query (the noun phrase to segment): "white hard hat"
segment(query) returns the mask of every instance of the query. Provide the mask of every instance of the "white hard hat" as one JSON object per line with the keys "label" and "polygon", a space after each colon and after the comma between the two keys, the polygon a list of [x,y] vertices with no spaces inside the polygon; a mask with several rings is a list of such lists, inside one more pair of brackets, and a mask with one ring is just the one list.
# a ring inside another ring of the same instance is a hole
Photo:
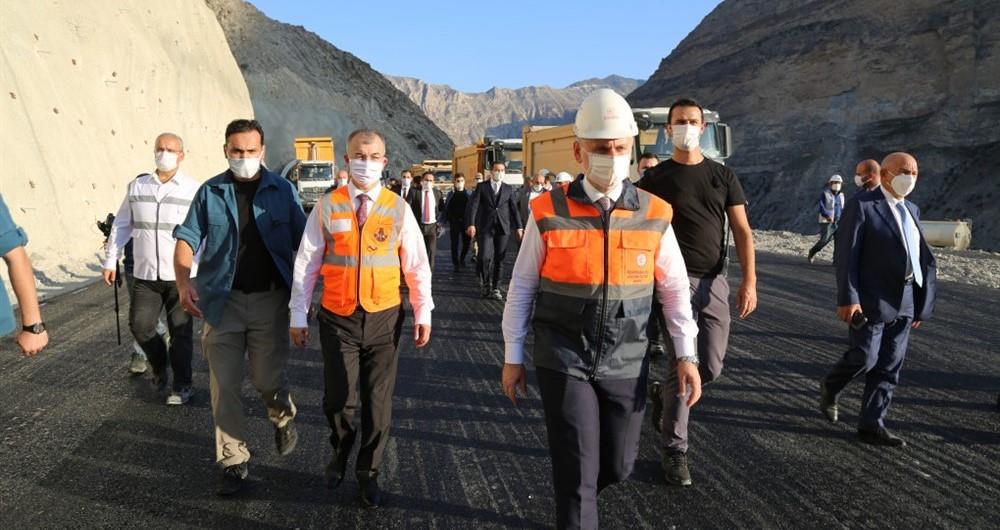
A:
{"label": "white hard hat", "polygon": [[638,128],[633,115],[631,107],[623,97],[610,89],[602,88],[590,94],[581,104],[575,118],[574,133],[578,139],[617,139],[637,136]]}
{"label": "white hard hat", "polygon": [[843,181],[842,177],[838,174],[834,174],[836,175],[831,176],[828,182],[833,182],[842,183]]}
{"label": "white hard hat", "polygon": [[565,183],[571,182],[574,180],[572,175],[569,173],[564,171],[558,173],[555,178],[555,182],[560,184]]}

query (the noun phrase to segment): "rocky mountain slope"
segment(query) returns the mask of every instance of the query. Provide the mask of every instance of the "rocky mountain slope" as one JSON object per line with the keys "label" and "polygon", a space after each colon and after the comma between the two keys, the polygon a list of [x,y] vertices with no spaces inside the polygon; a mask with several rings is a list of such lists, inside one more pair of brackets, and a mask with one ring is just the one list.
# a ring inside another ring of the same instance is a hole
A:
{"label": "rocky mountain slope", "polygon": [[388,76],[389,80],[419,106],[422,111],[444,130],[457,145],[467,145],[485,136],[504,137],[520,137],[523,124],[560,124],[572,121],[578,106],[585,96],[597,88],[611,88],[626,96],[643,81],[617,76],[590,79],[578,82],[561,89],[544,86],[534,86],[512,89],[494,87],[483,93],[469,93],[461,92],[447,85],[429,84],[418,79]]}
{"label": "rocky mountain slope", "polygon": [[264,126],[269,160],[271,167],[293,158],[292,139],[297,136],[331,136],[335,138],[338,158],[344,153],[346,136],[358,127],[375,127],[386,135],[390,168],[395,171],[423,159],[450,158],[453,145],[449,138],[410,101],[380,74],[354,55],[341,50],[301,27],[285,24],[269,18],[251,5],[241,0],[205,0],[215,13],[246,81],[256,116]]}
{"label": "rocky mountain slope", "polygon": [[128,182],[139,173],[153,171],[153,143],[159,132],[173,131],[185,139],[186,157],[181,168],[201,181],[226,168],[221,148],[226,123],[234,117],[253,114],[247,88],[214,15],[200,0],[181,0],[164,5],[134,0],[115,2],[88,0],[67,2],[50,0],[33,2],[0,2],[0,92],[3,96],[0,114],[0,191],[16,222],[25,228],[30,238],[28,249],[43,296],[99,276],[102,237],[94,222],[119,208]]}
{"label": "rocky mountain slope", "polygon": [[836,172],[850,178],[857,160],[882,157],[891,151],[906,150],[917,156],[922,174],[912,198],[921,208],[925,219],[973,219],[973,247],[1000,249],[1000,131],[1000,11],[996,2],[972,0],[725,0],[664,60],[648,82],[628,96],[633,105],[666,105],[680,95],[690,95],[715,110],[734,128],[735,155],[728,161],[742,178],[750,203],[751,221],[759,227],[815,231],[813,202],[825,179]]}

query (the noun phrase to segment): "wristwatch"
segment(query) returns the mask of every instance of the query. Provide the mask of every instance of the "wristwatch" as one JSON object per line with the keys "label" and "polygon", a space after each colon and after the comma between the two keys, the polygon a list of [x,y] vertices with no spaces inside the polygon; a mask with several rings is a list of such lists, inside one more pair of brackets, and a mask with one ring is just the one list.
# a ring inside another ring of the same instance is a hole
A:
{"label": "wristwatch", "polygon": [[697,356],[688,356],[686,357],[681,357],[677,358],[678,363],[679,362],[685,362],[690,363],[696,366],[701,365]]}
{"label": "wristwatch", "polygon": [[32,325],[23,326],[23,331],[29,332],[37,335],[42,333],[46,331],[46,328],[44,322],[39,322]]}

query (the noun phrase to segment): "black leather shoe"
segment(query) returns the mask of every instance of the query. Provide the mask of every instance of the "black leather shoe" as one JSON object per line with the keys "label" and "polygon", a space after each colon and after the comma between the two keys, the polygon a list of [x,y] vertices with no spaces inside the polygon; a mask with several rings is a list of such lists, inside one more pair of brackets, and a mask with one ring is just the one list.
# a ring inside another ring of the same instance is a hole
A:
{"label": "black leather shoe", "polygon": [[298,438],[298,434],[293,420],[289,420],[282,428],[275,427],[275,438],[277,450],[280,456],[285,456],[291,453],[294,449],[297,443]]}
{"label": "black leather shoe", "polygon": [[690,475],[686,453],[684,452],[675,452],[671,453],[665,453],[663,457],[663,466],[665,474],[665,479],[668,484],[676,486],[688,487],[692,485],[691,475]]}
{"label": "black leather shoe", "polygon": [[886,428],[882,427],[876,430],[858,429],[858,438],[860,442],[873,445],[893,447],[905,447],[906,443],[903,439],[892,434]]}
{"label": "black leather shoe", "polygon": [[248,466],[245,462],[240,464],[232,465],[225,468],[221,475],[217,495],[222,496],[233,496],[243,491],[247,482],[248,470]]}
{"label": "black leather shoe", "polygon": [[492,291],[489,285],[483,285],[481,288],[481,297],[485,299],[489,299],[491,296]]}
{"label": "black leather shoe", "polygon": [[658,381],[654,381],[650,387],[649,396],[652,404],[651,415],[650,419],[654,429],[658,433],[662,432],[662,426],[663,404],[661,392],[662,392],[662,384]]}
{"label": "black leather shoe", "polygon": [[348,460],[350,452],[347,450],[345,451],[335,451],[333,457],[325,469],[326,484],[328,489],[336,489],[343,481],[345,477]]}
{"label": "black leather shoe", "polygon": [[838,407],[835,396],[831,396],[827,390],[825,381],[821,381],[819,387],[820,392],[819,409],[830,422],[838,422]]}
{"label": "black leather shoe", "polygon": [[382,494],[377,481],[377,474],[370,475],[365,473],[364,475],[358,474],[359,488],[359,496],[362,506],[366,508],[373,509],[382,505]]}

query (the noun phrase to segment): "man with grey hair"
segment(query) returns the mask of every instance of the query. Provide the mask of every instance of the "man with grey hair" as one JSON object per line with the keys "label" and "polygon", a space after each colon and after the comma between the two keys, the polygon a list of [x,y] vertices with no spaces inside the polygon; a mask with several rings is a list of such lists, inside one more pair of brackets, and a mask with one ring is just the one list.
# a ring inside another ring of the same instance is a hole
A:
{"label": "man with grey hair", "polygon": [[[193,321],[181,306],[172,263],[175,241],[171,234],[174,226],[183,222],[199,185],[197,181],[180,171],[179,166],[184,157],[183,139],[172,133],[161,133],[154,142],[155,172],[141,174],[129,184],[108,238],[103,271],[104,282],[109,286],[118,281],[116,263],[126,244],[132,240],[133,278],[129,290],[131,297],[129,325],[138,345],[145,354],[153,371],[153,381],[158,392],[166,392],[168,381],[168,363],[173,373],[172,391],[166,399],[167,405],[184,405],[192,395],[192,379]],[[165,307],[170,337],[168,342],[157,330],[160,313]],[[131,371],[142,373],[134,366]]]}

